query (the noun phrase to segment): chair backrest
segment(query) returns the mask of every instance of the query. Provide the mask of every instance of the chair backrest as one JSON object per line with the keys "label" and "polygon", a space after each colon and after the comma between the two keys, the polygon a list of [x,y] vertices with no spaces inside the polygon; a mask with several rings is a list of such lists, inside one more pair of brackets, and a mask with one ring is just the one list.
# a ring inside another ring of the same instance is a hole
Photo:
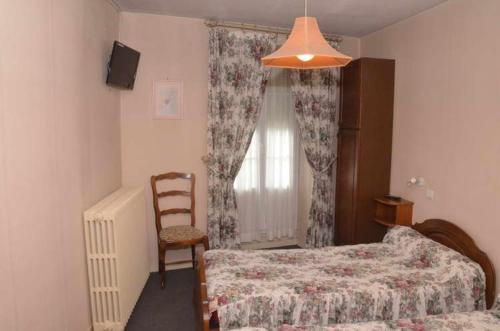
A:
{"label": "chair backrest", "polygon": [[[155,221],[158,235],[162,229],[161,218],[164,216],[176,214],[190,214],[191,218],[191,226],[195,227],[195,197],[194,193],[195,185],[195,175],[192,173],[169,172],[169,173],[162,174],[151,177],[151,185],[153,193],[153,201],[155,213]],[[159,199],[169,197],[173,197],[175,196],[180,196],[189,197],[191,202],[189,209],[185,208],[173,208],[162,210],[160,208]],[[157,182],[165,180],[175,180],[178,179],[190,180],[190,191],[176,190],[171,190],[162,192],[158,192]]]}

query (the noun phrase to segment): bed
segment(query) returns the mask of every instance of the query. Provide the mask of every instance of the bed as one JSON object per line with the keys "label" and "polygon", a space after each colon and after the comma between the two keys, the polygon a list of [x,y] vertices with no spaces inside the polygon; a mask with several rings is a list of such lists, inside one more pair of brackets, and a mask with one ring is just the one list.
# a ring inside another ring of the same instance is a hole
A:
{"label": "bed", "polygon": [[[442,331],[473,330],[489,331],[500,330],[500,297],[498,297],[494,306],[491,310],[459,313],[453,313],[437,315],[430,315],[420,319],[403,319],[392,321],[376,321],[363,323],[343,324],[339,324],[327,326],[297,326],[284,325],[279,327],[278,331],[386,331],[409,330]],[[266,331],[265,329],[259,328],[245,328],[233,331]]]}
{"label": "bed", "polygon": [[205,330],[209,329],[209,319],[217,319],[221,330],[228,330],[246,327],[259,327],[269,330],[277,330],[282,324],[320,326],[341,323],[349,323],[406,318],[422,318],[428,315],[483,310],[493,304],[495,289],[495,272],[490,260],[464,231],[449,222],[441,220],[429,220],[411,227],[396,227],[389,230],[382,243],[303,250],[249,251],[232,251],[218,250],[208,251],[198,260],[200,322]]}

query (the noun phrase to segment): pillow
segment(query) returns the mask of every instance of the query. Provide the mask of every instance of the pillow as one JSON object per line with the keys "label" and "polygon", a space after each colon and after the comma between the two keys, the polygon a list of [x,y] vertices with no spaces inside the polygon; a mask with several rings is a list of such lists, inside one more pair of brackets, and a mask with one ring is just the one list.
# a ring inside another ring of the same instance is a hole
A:
{"label": "pillow", "polygon": [[421,234],[417,231],[409,227],[405,226],[395,226],[390,228],[387,233],[384,237],[383,242],[389,244],[399,245],[403,244],[404,245],[415,241],[419,241],[427,238]]}
{"label": "pillow", "polygon": [[500,294],[499,294],[496,299],[494,304],[492,308],[493,311],[497,311],[500,312]]}

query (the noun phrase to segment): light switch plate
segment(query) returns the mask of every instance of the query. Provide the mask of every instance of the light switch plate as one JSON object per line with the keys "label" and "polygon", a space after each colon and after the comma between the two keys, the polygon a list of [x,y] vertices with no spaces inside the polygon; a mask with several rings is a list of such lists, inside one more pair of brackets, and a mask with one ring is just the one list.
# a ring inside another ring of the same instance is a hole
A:
{"label": "light switch plate", "polygon": [[434,194],[435,194],[434,190],[428,189],[426,191],[426,195],[427,199],[432,200],[434,199]]}

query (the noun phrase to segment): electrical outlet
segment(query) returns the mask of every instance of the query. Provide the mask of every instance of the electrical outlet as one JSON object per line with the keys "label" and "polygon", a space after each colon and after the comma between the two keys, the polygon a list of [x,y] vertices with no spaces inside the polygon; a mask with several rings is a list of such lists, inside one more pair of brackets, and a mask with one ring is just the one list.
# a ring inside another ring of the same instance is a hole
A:
{"label": "electrical outlet", "polygon": [[434,198],[435,193],[434,190],[428,189],[426,191],[426,198],[430,200],[433,200]]}

